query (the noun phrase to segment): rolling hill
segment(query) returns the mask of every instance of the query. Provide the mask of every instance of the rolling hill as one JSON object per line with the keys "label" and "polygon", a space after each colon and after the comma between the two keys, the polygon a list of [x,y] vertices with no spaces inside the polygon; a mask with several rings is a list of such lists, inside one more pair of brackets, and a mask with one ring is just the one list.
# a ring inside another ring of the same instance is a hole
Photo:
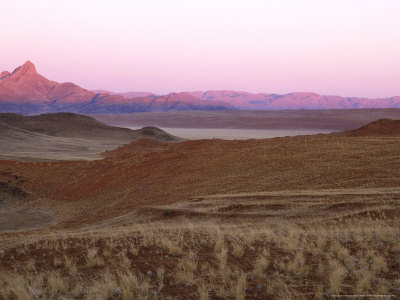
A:
{"label": "rolling hill", "polygon": [[137,130],[108,126],[92,118],[87,116],[69,113],[44,114],[37,116],[24,116],[8,113],[6,114],[0,114],[0,158],[7,159],[30,160],[77,160],[98,159],[103,157],[99,153],[105,151],[110,150],[133,141],[145,138],[166,142],[175,142],[183,140],[171,135],[155,127],[145,127]]}
{"label": "rolling hill", "polygon": [[[169,143],[144,139],[132,142],[117,149],[104,153],[104,159],[90,162],[58,162],[34,164],[30,163],[2,162],[0,170],[0,181],[15,181],[6,171],[10,169],[19,178],[26,178],[24,183],[16,182],[15,186],[36,197],[38,201],[49,206],[59,217],[64,224],[79,224],[83,221],[93,223],[112,217],[120,216],[139,207],[170,204],[195,196],[202,196],[220,194],[253,193],[270,191],[289,190],[396,187],[399,182],[398,174],[399,162],[398,158],[399,136],[362,136],[358,137],[323,135],[239,141],[215,140],[198,140]],[[62,214],[67,210],[71,213],[67,215]]]}

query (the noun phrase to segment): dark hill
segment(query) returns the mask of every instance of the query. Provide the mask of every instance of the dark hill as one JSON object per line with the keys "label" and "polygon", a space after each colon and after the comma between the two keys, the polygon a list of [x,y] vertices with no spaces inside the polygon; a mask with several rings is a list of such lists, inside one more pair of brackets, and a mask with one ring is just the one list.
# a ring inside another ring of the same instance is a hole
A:
{"label": "dark hill", "polygon": [[379,119],[379,120],[369,123],[366,125],[354,130],[345,132],[345,135],[350,136],[396,136],[400,135],[400,120],[386,119]]}
{"label": "dark hill", "polygon": [[8,114],[0,114],[0,159],[37,160],[78,160],[97,159],[102,157],[100,153],[111,150],[134,141],[142,139],[150,139],[162,142],[176,142],[182,140],[163,131],[155,127],[146,127],[136,130],[109,126],[88,116],[69,113],[44,114],[37,116],[24,116],[6,113]]}
{"label": "dark hill", "polygon": [[0,115],[0,123],[18,129],[36,133],[59,137],[100,139],[109,139],[116,140],[123,139],[128,141],[137,140],[141,138],[150,138],[163,141],[178,141],[179,139],[155,127],[146,127],[138,130],[109,126],[88,116],[71,113],[65,113],[43,114],[36,116],[24,116],[16,114],[5,113]]}

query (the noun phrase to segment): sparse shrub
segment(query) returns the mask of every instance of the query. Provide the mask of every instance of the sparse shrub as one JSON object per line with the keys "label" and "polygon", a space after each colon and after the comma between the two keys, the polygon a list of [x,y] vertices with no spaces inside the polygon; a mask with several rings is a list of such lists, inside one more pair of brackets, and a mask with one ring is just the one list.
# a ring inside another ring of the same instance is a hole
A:
{"label": "sparse shrub", "polygon": [[122,293],[122,298],[123,300],[134,299],[134,295],[137,293],[139,286],[139,281],[136,275],[128,271],[127,272],[120,274],[119,275],[119,283]]}
{"label": "sparse shrub", "polygon": [[239,258],[243,256],[244,252],[244,250],[243,245],[238,242],[234,242],[232,246],[233,247],[232,251],[232,255],[237,258]]}
{"label": "sparse shrub", "polygon": [[131,244],[129,248],[130,253],[134,256],[136,256],[138,253],[139,249],[136,247],[134,246],[136,245]]}
{"label": "sparse shrub", "polygon": [[64,263],[62,259],[60,258],[56,258],[58,257],[54,258],[53,264],[55,268],[61,267],[64,266]]}
{"label": "sparse shrub", "polygon": [[208,300],[209,298],[209,294],[206,284],[203,282],[201,282],[198,286],[199,300]]}
{"label": "sparse shrub", "polygon": [[342,282],[347,273],[346,268],[342,265],[337,263],[333,263],[331,267],[332,270],[328,280],[329,280],[328,284],[330,289],[333,294],[338,294],[341,292],[342,288]]}
{"label": "sparse shrub", "polygon": [[254,280],[259,280],[263,278],[264,278],[264,271],[268,268],[269,262],[266,256],[262,255],[258,257],[254,265],[254,268],[252,274],[252,278],[256,279]]}
{"label": "sparse shrub", "polygon": [[189,253],[189,254],[181,259],[178,264],[174,276],[177,283],[194,283],[194,273],[197,269],[197,265],[198,261],[197,256],[192,253]]}
{"label": "sparse shrub", "polygon": [[65,294],[69,287],[69,285],[67,281],[57,272],[53,272],[48,275],[47,280],[47,284],[49,289],[50,295],[55,296],[59,294]]}
{"label": "sparse shrub", "polygon": [[219,263],[220,268],[222,271],[225,267],[227,263],[227,257],[228,249],[226,248],[221,248],[220,251],[215,253],[216,258],[218,263]]}
{"label": "sparse shrub", "polygon": [[94,281],[92,285],[87,293],[87,298],[95,300],[100,299],[108,299],[112,297],[115,290],[116,291],[119,287],[119,286],[115,276],[108,272],[102,274],[102,277],[98,280]]}
{"label": "sparse shrub", "polygon": [[380,255],[374,255],[372,259],[371,268],[372,272],[376,273],[385,272],[385,273],[388,272],[388,268],[386,260],[384,256]]}
{"label": "sparse shrub", "polygon": [[120,257],[120,266],[125,269],[129,269],[131,266],[131,261],[125,254],[121,254]]}
{"label": "sparse shrub", "polygon": [[246,274],[243,272],[242,271],[238,277],[235,290],[235,296],[236,300],[242,300],[245,298],[245,294],[247,286],[247,283]]}
{"label": "sparse shrub", "polygon": [[314,299],[317,300],[323,300],[324,298],[323,287],[322,285],[318,285],[315,290]]}
{"label": "sparse shrub", "polygon": [[156,274],[157,272],[158,286],[158,290],[161,291],[162,287],[163,289],[164,283],[164,279],[165,271],[163,267],[159,267],[161,268],[158,268]]}
{"label": "sparse shrub", "polygon": [[357,275],[356,275],[358,279],[354,290],[356,294],[361,294],[368,293],[371,287],[372,277],[373,276],[369,271],[364,269],[357,272]]}
{"label": "sparse shrub", "polygon": [[218,233],[217,236],[215,244],[214,251],[217,253],[221,252],[221,251],[225,246],[224,236],[220,233]]}
{"label": "sparse shrub", "polygon": [[167,249],[170,255],[175,256],[181,256],[182,252],[182,246],[177,243],[170,240],[168,240],[166,244],[167,244]]}
{"label": "sparse shrub", "polygon": [[25,267],[25,269],[28,271],[32,272],[36,270],[35,266],[35,262],[34,259],[30,259],[26,262]]}
{"label": "sparse shrub", "polygon": [[89,268],[93,268],[104,265],[104,259],[99,256],[98,255],[98,250],[95,248],[90,248],[89,250],[88,248],[88,253],[86,257],[86,261],[87,265]]}
{"label": "sparse shrub", "polygon": [[65,261],[65,266],[70,274],[71,275],[76,275],[78,271],[77,265],[75,261],[73,259],[69,259],[66,255],[64,259]]}

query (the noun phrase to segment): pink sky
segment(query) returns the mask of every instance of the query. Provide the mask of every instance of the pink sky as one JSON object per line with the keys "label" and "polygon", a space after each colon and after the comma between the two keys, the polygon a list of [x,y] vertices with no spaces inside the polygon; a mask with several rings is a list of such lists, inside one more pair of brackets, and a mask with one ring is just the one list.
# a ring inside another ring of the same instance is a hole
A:
{"label": "pink sky", "polygon": [[299,91],[310,91],[322,94],[368,97],[373,98],[400,95],[400,0],[341,0],[329,1],[307,0],[271,0],[267,1],[245,0],[168,0],[127,1],[121,0],[84,0],[57,1],[47,0],[27,1],[15,0],[2,3],[0,13],[2,24],[0,31],[1,43],[0,70],[10,70],[28,60],[34,62],[39,72],[50,79],[62,82],[71,81],[89,89],[107,89],[117,91],[149,91],[162,94],[174,91],[188,91],[218,89],[244,90],[252,92],[285,93]]}

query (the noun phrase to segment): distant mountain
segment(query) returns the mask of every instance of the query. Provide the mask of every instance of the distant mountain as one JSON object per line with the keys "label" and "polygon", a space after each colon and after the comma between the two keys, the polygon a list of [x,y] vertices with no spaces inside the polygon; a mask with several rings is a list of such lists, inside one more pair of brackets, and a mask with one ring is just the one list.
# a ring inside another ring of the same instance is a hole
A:
{"label": "distant mountain", "polygon": [[70,82],[64,83],[59,83],[49,80],[37,73],[36,69],[33,63],[28,60],[25,64],[17,68],[11,73],[5,71],[0,74],[0,112],[9,112],[25,114],[32,114],[58,112],[101,113],[125,113],[153,111],[188,110],[220,110],[235,109],[232,105],[221,102],[217,100],[212,102],[199,99],[187,93],[175,93],[164,96],[158,96],[152,95],[144,97],[128,98],[117,94],[101,93],[96,93],[82,88]]}
{"label": "distant mountain", "polygon": [[224,90],[175,93],[160,96],[145,92],[116,93],[103,90],[89,91],[71,82],[61,83],[51,81],[37,73],[36,68],[31,62],[27,61],[24,65],[20,66],[11,73],[7,71],[0,73],[0,112],[9,112],[27,114],[62,112],[117,114],[139,112],[157,112],[199,110],[213,111],[218,110],[250,110],[319,109],[400,108],[400,97],[376,99],[319,95],[314,93],[292,93],[283,95],[262,93],[256,94],[245,92]]}
{"label": "distant mountain", "polygon": [[319,95],[315,93],[304,93],[300,92],[281,95],[277,94],[270,94],[264,93],[254,94],[246,92],[223,90],[225,91],[217,90],[218,91],[192,92],[190,94],[200,99],[210,101],[220,101],[229,103],[238,109],[249,110],[258,110],[309,109],[341,109],[378,108],[400,108],[400,96],[388,98],[374,99],[350,97],[330,96]]}
{"label": "distant mountain", "polygon": [[126,92],[120,93],[114,92],[107,90],[92,90],[92,92],[97,93],[106,93],[112,95],[118,95],[123,97],[126,99],[136,98],[140,97],[155,96],[155,94],[148,92]]}

